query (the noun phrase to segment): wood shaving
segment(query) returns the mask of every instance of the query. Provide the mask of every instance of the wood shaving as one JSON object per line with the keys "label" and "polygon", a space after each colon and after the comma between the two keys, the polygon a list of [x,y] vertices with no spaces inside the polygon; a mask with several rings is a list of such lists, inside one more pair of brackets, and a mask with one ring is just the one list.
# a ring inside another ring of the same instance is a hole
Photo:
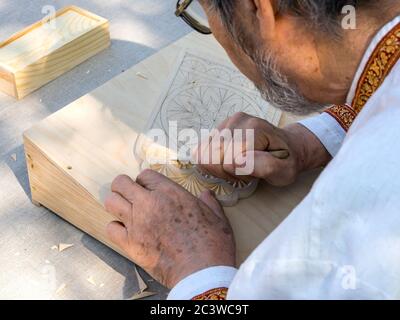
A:
{"label": "wood shaving", "polygon": [[55,245],[51,247],[51,250],[58,250],[58,246],[56,245]]}
{"label": "wood shaving", "polygon": [[142,73],[141,72],[137,72],[136,75],[141,78],[147,80],[148,80],[148,77]]}
{"label": "wood shaving", "polygon": [[74,246],[75,245],[71,244],[60,243],[58,246],[58,251],[61,252],[66,250]]}
{"label": "wood shaving", "polygon": [[134,268],[137,279],[138,284],[139,288],[139,291],[130,298],[126,300],[137,300],[152,296],[156,295],[157,293],[146,291],[148,288],[148,286],[140,275],[137,269],[136,265],[135,264]]}
{"label": "wood shaving", "polygon": [[17,160],[17,156],[14,152],[12,155],[11,153],[11,157],[14,162]]}
{"label": "wood shaving", "polygon": [[143,293],[148,287],[147,285],[141,276],[140,275],[135,265],[135,268],[134,268],[138,283],[139,289],[140,291],[138,292]]}
{"label": "wood shaving", "polygon": [[56,294],[60,294],[66,287],[66,284],[64,283],[62,283],[56,291]]}
{"label": "wood shaving", "polygon": [[101,288],[104,287],[104,283],[102,283],[98,286]]}
{"label": "wood shaving", "polygon": [[94,276],[89,276],[91,277],[87,278],[87,281],[93,285],[96,286],[96,283],[93,277]]}
{"label": "wood shaving", "polygon": [[152,296],[156,295],[158,293],[150,292],[139,292],[137,293],[130,298],[126,300],[137,300]]}

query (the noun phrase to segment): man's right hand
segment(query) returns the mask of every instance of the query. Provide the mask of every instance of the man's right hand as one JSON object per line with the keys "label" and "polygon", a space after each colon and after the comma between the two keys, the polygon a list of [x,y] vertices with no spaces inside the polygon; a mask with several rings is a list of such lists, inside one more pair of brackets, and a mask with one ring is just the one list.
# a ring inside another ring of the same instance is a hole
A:
{"label": "man's right hand", "polygon": [[[274,126],[262,119],[250,116],[244,113],[237,113],[225,121],[217,128],[220,133],[225,129],[229,130],[233,133],[234,129],[254,129],[254,146],[250,147],[243,145],[241,156],[245,159],[251,159],[248,157],[253,157],[254,161],[254,171],[249,175],[240,175],[240,168],[243,164],[239,165],[234,161],[229,160],[225,153],[230,149],[222,144],[221,148],[213,149],[213,140],[217,139],[221,142],[221,136],[217,135],[213,135],[208,141],[202,143],[198,149],[197,154],[197,160],[202,171],[216,177],[222,178],[229,181],[235,181],[239,180],[248,181],[255,178],[260,178],[265,180],[271,184],[277,186],[284,186],[293,183],[301,172],[326,165],[331,159],[330,155],[322,144],[314,134],[302,125],[296,123],[281,129]],[[285,159],[278,158],[269,152],[277,150],[287,150],[289,154]],[[206,157],[203,155],[207,147],[210,154]],[[239,154],[235,153],[232,157],[238,159]],[[210,164],[211,157],[214,161]],[[219,154],[215,158],[215,153]]]}

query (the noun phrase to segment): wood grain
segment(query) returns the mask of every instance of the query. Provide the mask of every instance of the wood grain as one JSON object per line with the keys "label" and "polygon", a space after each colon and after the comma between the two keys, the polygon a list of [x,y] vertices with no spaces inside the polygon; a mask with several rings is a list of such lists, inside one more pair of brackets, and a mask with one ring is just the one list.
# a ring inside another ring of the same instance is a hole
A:
{"label": "wood grain", "polygon": [[[144,131],[178,57],[183,49],[209,51],[230,63],[224,51],[213,38],[192,33],[125,72],[119,76],[39,123],[25,133],[25,145],[28,162],[28,168],[33,200],[49,208],[62,217],[111,247],[105,236],[105,227],[110,218],[103,208],[103,201],[109,190],[112,181],[118,174],[127,174],[134,179],[141,170],[134,156],[133,148],[138,135]],[[235,207],[225,209],[233,227],[237,243],[238,263],[244,260],[251,252],[290,212],[306,195],[319,172],[317,171],[305,175],[295,184],[287,188],[274,188],[263,183],[253,197],[240,201]],[[281,121],[281,127],[296,119],[284,115]],[[28,154],[33,158],[32,168]]]}
{"label": "wood grain", "polygon": [[110,40],[108,21],[80,8],[72,6],[58,11],[55,18],[50,21],[40,21],[18,33],[0,44],[0,89],[6,93],[20,99],[71,69],[109,46]]}
{"label": "wood grain", "polygon": [[105,211],[104,207],[98,202],[83,188],[75,181],[69,178],[65,171],[60,168],[45,156],[29,139],[25,138],[24,142],[26,157],[26,161],[29,168],[29,177],[33,200],[37,205],[41,204],[45,204],[47,208],[57,213],[61,217],[73,224],[98,240],[112,248],[124,256],[124,253],[112,244],[107,238],[104,231],[107,224],[115,219]]}

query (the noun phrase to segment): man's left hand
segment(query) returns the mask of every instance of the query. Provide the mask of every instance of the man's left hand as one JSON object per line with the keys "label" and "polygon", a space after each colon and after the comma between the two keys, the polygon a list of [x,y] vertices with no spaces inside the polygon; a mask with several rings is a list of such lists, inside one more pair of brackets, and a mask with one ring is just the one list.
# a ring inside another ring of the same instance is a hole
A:
{"label": "man's left hand", "polygon": [[119,176],[112,183],[112,192],[105,201],[105,207],[118,221],[111,222],[107,228],[108,237],[118,246],[136,263],[157,280],[168,288],[172,288],[181,280],[191,274],[211,266],[235,266],[235,245],[232,230],[222,208],[211,192],[204,192],[200,198],[196,198],[180,186],[162,175],[150,170],[145,170],[137,177],[136,182],[127,176]]}

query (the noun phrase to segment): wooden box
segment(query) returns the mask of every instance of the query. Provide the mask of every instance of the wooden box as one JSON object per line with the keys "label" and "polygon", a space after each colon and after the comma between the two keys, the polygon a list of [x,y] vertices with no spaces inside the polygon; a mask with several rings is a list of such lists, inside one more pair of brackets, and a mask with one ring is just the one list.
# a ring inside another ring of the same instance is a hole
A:
{"label": "wooden box", "polygon": [[[97,89],[67,106],[25,132],[24,141],[26,157],[33,202],[38,205],[43,205],[74,225],[122,254],[125,254],[112,244],[106,236],[106,225],[114,219],[103,207],[104,199],[110,191],[111,182],[118,174],[126,174],[134,178],[140,173],[140,167],[134,156],[134,144],[139,134],[144,131],[168,79],[174,70],[176,62],[183,48],[201,52],[208,51],[228,62],[226,54],[213,38],[192,33],[128,70]],[[235,207],[225,208],[233,228],[237,244],[238,263],[244,260],[248,255],[287,215],[302,199],[304,198],[319,172],[312,172],[301,177],[296,184],[286,188],[274,188],[263,182],[253,197],[240,201]],[[295,120],[283,115],[280,125],[284,125]]]}
{"label": "wooden box", "polygon": [[0,90],[16,98],[20,99],[63,74],[109,46],[110,42],[109,25],[107,20],[75,6],[70,6],[58,11],[53,19],[49,18],[31,25],[0,44]]}

